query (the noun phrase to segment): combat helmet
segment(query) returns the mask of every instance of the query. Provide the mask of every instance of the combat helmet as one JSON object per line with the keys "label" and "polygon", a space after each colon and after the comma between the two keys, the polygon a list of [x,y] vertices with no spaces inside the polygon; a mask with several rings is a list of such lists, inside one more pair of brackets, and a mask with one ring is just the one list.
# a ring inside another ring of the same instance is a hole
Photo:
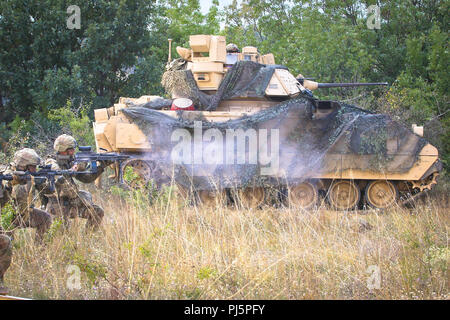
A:
{"label": "combat helmet", "polygon": [[13,163],[14,166],[17,167],[25,168],[30,165],[35,166],[39,165],[41,163],[41,159],[35,151],[35,150],[29,148],[25,148],[18,151],[14,154]]}
{"label": "combat helmet", "polygon": [[237,54],[239,51],[239,49],[237,45],[233,43],[229,43],[226,47],[226,52],[232,53],[236,52]]}
{"label": "combat helmet", "polygon": [[71,136],[66,134],[64,134],[57,137],[54,143],[54,150],[57,152],[63,152],[67,150],[73,148],[74,150],[77,146],[77,143],[75,139]]}

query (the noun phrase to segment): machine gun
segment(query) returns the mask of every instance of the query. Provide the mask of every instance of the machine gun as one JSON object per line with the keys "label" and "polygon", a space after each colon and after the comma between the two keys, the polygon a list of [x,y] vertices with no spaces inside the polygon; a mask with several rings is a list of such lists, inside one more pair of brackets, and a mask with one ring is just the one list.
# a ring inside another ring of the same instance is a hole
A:
{"label": "machine gun", "polygon": [[[115,162],[118,168],[118,172],[122,172],[122,162],[129,159],[131,156],[111,152],[107,153],[96,153],[92,152],[90,146],[79,146],[79,152],[75,154],[75,163],[85,162],[89,162],[90,172],[93,173],[98,173],[97,161]],[[122,184],[122,177],[120,174],[119,181]]]}
{"label": "machine gun", "polygon": [[25,172],[33,176],[43,177],[47,180],[49,184],[49,188],[50,192],[54,192],[55,190],[55,184],[56,180],[55,177],[57,176],[68,177],[72,177],[85,175],[89,174],[96,173],[91,170],[82,171],[66,170],[53,170],[51,169],[51,165],[46,165],[42,166],[39,166],[40,171],[34,172]]}

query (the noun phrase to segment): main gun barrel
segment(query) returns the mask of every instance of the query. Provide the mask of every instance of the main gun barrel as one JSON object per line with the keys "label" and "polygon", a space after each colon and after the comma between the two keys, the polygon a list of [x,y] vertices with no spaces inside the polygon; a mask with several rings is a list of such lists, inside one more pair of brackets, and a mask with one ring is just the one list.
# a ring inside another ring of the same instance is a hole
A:
{"label": "main gun barrel", "polygon": [[352,87],[369,86],[388,85],[388,83],[387,82],[367,83],[320,83],[313,81],[306,79],[308,78],[301,77],[297,77],[296,80],[305,88],[311,90],[315,90],[319,88],[325,88],[346,87]]}
{"label": "main gun barrel", "polygon": [[386,82],[378,82],[376,83],[318,83],[318,88],[325,88],[344,87],[352,87],[367,86],[371,86],[388,85],[388,83]]}

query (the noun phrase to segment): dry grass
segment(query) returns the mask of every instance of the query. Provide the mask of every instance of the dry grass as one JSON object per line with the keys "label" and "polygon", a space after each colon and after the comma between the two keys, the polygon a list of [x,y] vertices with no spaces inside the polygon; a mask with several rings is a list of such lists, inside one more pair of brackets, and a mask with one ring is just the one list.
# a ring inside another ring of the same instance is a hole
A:
{"label": "dry grass", "polygon": [[[44,299],[448,299],[449,221],[448,209],[440,201],[430,200],[411,210],[396,207],[383,214],[371,211],[366,214],[335,212],[322,208],[309,212],[286,208],[264,208],[260,210],[236,210],[222,206],[215,208],[201,208],[186,205],[170,192],[151,204],[139,191],[130,196],[115,188],[112,192],[94,195],[107,212],[101,231],[88,235],[84,232],[82,219],[74,222],[67,233],[55,223],[44,247],[34,247],[30,228],[16,233],[13,262],[5,279],[12,295]],[[71,264],[81,268],[81,289],[71,290],[66,286],[71,274],[67,269]],[[367,283],[371,279],[370,266],[377,266],[381,274],[380,288],[369,289]]]}

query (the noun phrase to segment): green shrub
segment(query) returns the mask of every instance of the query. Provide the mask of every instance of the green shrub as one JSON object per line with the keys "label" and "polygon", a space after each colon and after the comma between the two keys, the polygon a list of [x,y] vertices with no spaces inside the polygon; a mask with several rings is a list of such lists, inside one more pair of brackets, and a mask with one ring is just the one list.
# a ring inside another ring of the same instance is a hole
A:
{"label": "green shrub", "polygon": [[95,141],[91,121],[88,115],[89,106],[81,106],[78,108],[73,107],[71,102],[69,99],[64,107],[52,110],[48,113],[48,118],[58,123],[61,128],[61,132],[72,135],[77,141],[79,145],[84,145],[95,146]]}

